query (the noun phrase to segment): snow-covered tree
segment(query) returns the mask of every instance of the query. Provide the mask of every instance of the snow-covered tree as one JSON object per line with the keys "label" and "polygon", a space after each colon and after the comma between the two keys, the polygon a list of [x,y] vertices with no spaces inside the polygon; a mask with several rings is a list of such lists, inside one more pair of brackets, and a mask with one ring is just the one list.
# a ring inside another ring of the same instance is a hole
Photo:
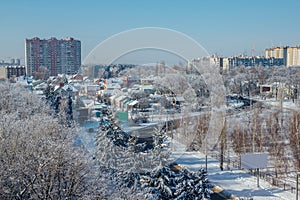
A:
{"label": "snow-covered tree", "polygon": [[17,85],[5,84],[0,83],[0,89],[3,93],[0,97],[0,175],[0,199],[82,199],[86,198],[90,199],[94,195],[100,197],[97,193],[97,188],[100,188],[98,183],[95,183],[92,178],[92,166],[89,158],[81,146],[76,146],[74,142],[78,133],[78,128],[73,126],[67,126],[57,117],[54,118],[50,111],[48,106],[32,93]]}
{"label": "snow-covered tree", "polygon": [[294,112],[291,118],[289,139],[291,146],[293,157],[294,158],[293,161],[294,165],[298,172],[300,169],[300,122],[300,113],[296,112]]}
{"label": "snow-covered tree", "polygon": [[[109,177],[109,186],[105,192],[105,197],[117,199],[119,198],[140,199],[209,199],[209,195],[210,191],[206,172],[201,168],[196,174],[186,169],[173,171],[168,166],[170,153],[165,143],[168,138],[165,132],[158,128],[154,134],[153,148],[145,148],[145,144],[137,143],[135,138],[122,131],[114,119],[110,110],[102,111],[103,115],[100,124],[97,136],[97,152],[95,156],[99,164],[99,168],[101,172],[102,176]],[[121,192],[115,193],[116,190]]]}
{"label": "snow-covered tree", "polygon": [[270,154],[274,158],[273,161],[275,169],[275,176],[277,177],[280,170],[283,165],[282,159],[284,154],[284,149],[282,141],[282,135],[280,129],[280,115],[278,111],[274,111],[276,112],[271,113],[267,119],[266,122],[267,135],[266,136],[267,141],[270,141],[271,145],[268,145],[268,150]]}
{"label": "snow-covered tree", "polygon": [[176,173],[167,166],[162,166],[160,165],[154,169],[149,173],[145,175],[141,176],[141,180],[142,186],[146,192],[145,199],[172,199],[177,200],[194,199],[203,200],[210,199],[210,192],[209,185],[207,177],[207,173],[203,169],[199,169],[196,173],[190,171],[185,168],[181,169]]}

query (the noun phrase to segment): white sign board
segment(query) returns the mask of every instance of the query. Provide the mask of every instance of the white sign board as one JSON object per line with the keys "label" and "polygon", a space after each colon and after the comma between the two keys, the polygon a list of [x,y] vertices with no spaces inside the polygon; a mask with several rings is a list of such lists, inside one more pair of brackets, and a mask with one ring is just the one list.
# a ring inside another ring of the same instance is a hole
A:
{"label": "white sign board", "polygon": [[267,168],[267,160],[268,154],[266,153],[248,153],[246,154],[241,154],[241,167],[247,169],[265,168]]}

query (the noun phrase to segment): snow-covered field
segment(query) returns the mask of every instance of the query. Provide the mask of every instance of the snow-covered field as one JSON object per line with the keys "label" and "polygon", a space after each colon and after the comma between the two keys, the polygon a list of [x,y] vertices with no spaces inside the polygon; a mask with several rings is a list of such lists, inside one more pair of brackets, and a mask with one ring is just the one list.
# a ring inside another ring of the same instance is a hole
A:
{"label": "snow-covered field", "polygon": [[[294,102],[291,101],[293,100],[285,100],[282,102],[282,107],[285,109],[298,111],[296,110],[299,110],[299,102],[296,102],[299,100],[297,100]],[[263,102],[270,105],[274,106],[279,107],[281,106],[280,103],[280,101],[275,99],[276,98],[270,98],[272,99],[268,99],[261,102]]]}
{"label": "snow-covered field", "polygon": [[[261,179],[259,181],[259,187],[257,187],[257,178],[249,174],[245,171],[232,168],[231,170],[227,170],[221,171],[219,167],[219,161],[208,156],[207,169],[208,167],[208,179],[213,183],[221,187],[225,190],[231,193],[235,196],[244,198],[251,197],[255,200],[291,200],[296,198],[295,194],[276,187],[271,185],[267,182]],[[192,170],[196,170],[200,168],[205,168],[205,154],[198,152],[181,152],[174,152],[173,156],[177,157],[176,158],[176,162]]]}

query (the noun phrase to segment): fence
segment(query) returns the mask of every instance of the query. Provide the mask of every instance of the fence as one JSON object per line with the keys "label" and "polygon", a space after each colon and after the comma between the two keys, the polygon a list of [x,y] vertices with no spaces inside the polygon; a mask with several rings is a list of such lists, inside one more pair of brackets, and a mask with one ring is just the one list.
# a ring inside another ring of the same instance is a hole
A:
{"label": "fence", "polygon": [[[289,172],[291,175],[288,177],[276,177],[275,173],[268,170],[271,168],[269,168],[265,171],[260,170],[259,174],[260,178],[266,181],[272,185],[283,189],[283,190],[291,192],[296,194],[296,176],[297,172],[293,171]],[[237,169],[241,169],[241,166],[240,161],[237,157],[233,157],[231,158],[226,158],[224,161],[224,165],[229,165],[229,167]],[[219,160],[220,157],[218,152],[211,152],[210,156],[218,160]],[[249,174],[256,176],[257,174],[256,170],[248,170]],[[253,198],[249,197],[242,197],[239,199],[244,200],[250,200]],[[298,195],[300,193],[299,189],[298,191]],[[281,174],[276,174],[279,175],[283,175]],[[225,166],[224,169],[226,169]],[[276,197],[273,198],[276,199]]]}

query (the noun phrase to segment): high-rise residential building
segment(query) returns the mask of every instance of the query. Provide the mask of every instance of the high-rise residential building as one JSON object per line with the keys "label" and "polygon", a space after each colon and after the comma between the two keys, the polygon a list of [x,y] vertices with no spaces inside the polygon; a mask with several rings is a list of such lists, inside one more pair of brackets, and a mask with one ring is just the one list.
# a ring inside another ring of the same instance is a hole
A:
{"label": "high-rise residential building", "polygon": [[269,58],[258,56],[237,56],[229,57],[209,56],[211,57],[207,57],[196,59],[190,60],[188,63],[189,69],[192,69],[194,65],[195,66],[199,65],[208,66],[214,66],[219,67],[221,71],[232,70],[230,69],[243,66],[245,67],[266,66],[280,66],[284,65],[284,60],[283,58],[279,58],[269,57]]}
{"label": "high-rise residential building", "polygon": [[255,56],[250,56],[252,57],[246,56],[236,56],[228,58],[228,63],[229,69],[236,67],[243,66],[247,67],[262,66],[271,66],[269,67],[276,66],[280,66],[284,65],[284,59],[279,57],[275,58],[273,57],[265,58],[267,57]]}
{"label": "high-rise residential building", "polygon": [[51,76],[55,76],[59,74],[67,74],[71,75],[77,73],[81,64],[81,42],[70,37],[67,37],[64,41],[63,39],[59,40],[55,38],[45,39],[41,39],[36,37],[34,38],[25,40],[25,64],[27,71],[27,76],[34,76],[40,72],[47,73]]}
{"label": "high-rise residential building", "polygon": [[280,46],[282,47],[277,47],[267,48],[265,51],[267,59],[268,58],[283,58],[284,60],[284,65],[288,67],[293,66],[300,66],[300,46],[291,47],[287,46]]}
{"label": "high-rise residential building", "polygon": [[26,70],[25,66],[20,66],[14,65],[12,66],[0,66],[0,79],[10,79],[14,77],[16,77],[25,76],[26,74]]}
{"label": "high-rise residential building", "polygon": [[265,54],[266,58],[284,58],[284,52],[286,51],[286,47],[282,46],[281,47],[277,47],[269,48],[266,49]]}
{"label": "high-rise residential building", "polygon": [[300,46],[295,46],[297,47],[291,47],[287,48],[287,56],[286,63],[287,61],[287,66],[300,66]]}

